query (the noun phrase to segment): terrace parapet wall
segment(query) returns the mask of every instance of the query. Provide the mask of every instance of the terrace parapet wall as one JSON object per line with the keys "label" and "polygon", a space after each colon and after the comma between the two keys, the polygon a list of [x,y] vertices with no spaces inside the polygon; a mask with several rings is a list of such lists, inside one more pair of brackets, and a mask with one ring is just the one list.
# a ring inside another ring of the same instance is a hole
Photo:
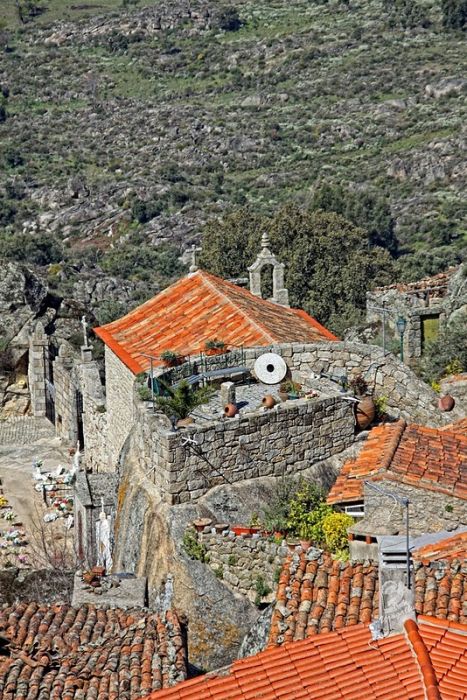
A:
{"label": "terrace parapet wall", "polygon": [[262,409],[249,413],[242,413],[233,418],[195,425],[174,432],[167,428],[168,420],[158,414],[152,415],[141,402],[136,404],[136,418],[131,436],[142,468],[157,487],[162,499],[170,505],[196,501],[213,487],[227,483],[234,483],[265,476],[279,477],[298,474],[312,465],[344,450],[354,441],[355,427],[353,408],[338,396],[324,399],[301,399],[279,404],[267,412]]}

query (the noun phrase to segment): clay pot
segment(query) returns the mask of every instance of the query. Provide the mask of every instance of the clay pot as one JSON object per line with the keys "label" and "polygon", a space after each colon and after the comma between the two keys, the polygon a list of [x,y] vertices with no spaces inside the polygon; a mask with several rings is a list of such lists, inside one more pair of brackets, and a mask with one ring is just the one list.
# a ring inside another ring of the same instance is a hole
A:
{"label": "clay pot", "polygon": [[251,528],[248,526],[237,525],[233,525],[232,527],[231,525],[231,530],[234,534],[238,536],[243,535],[250,535],[251,533]]}
{"label": "clay pot", "polygon": [[212,523],[212,519],[208,518],[201,518],[197,519],[192,523],[197,532],[201,532],[207,527],[209,527]]}
{"label": "clay pot", "polygon": [[220,534],[225,531],[229,529],[229,524],[227,523],[216,523],[214,526],[215,529],[218,534]]}
{"label": "clay pot", "polygon": [[455,405],[455,401],[454,398],[450,395],[441,396],[438,402],[439,409],[444,412],[447,412],[452,411]]}
{"label": "clay pot", "polygon": [[374,419],[376,414],[376,409],[374,401],[372,397],[366,396],[359,401],[356,406],[356,423],[359,428],[363,430],[370,426]]}
{"label": "clay pot", "polygon": [[262,399],[262,405],[267,409],[271,409],[275,406],[276,402],[275,398],[272,395],[268,394],[269,395],[265,395]]}
{"label": "clay pot", "polygon": [[224,408],[224,415],[227,417],[232,418],[237,415],[238,411],[238,409],[237,405],[233,403],[228,403]]}

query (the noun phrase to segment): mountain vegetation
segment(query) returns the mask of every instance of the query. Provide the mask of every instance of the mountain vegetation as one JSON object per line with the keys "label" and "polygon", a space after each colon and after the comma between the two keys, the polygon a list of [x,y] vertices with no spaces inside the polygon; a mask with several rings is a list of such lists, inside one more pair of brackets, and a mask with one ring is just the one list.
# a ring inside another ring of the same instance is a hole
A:
{"label": "mountain vegetation", "polygon": [[[344,294],[331,306],[315,292],[327,279],[317,269],[321,252],[314,237],[295,232],[289,251],[285,233],[270,231],[277,255],[284,255],[292,297],[338,328],[349,315],[349,304],[359,306],[366,287],[390,279],[412,279],[441,270],[465,257],[467,229],[465,146],[466,100],[466,0],[235,0],[223,3],[204,0],[101,0],[79,3],[68,0],[6,0],[0,6],[0,255],[52,267],[55,280],[67,284],[86,267],[145,282],[148,295],[184,271],[177,256],[205,235],[207,249],[204,259],[211,269],[237,276],[245,273],[245,264],[251,260],[255,223],[284,221],[285,211],[315,224],[325,250],[323,231],[334,228],[339,244],[348,236],[338,288]],[[211,239],[219,219],[232,223],[237,218],[249,233],[245,250],[231,248],[220,270]],[[349,283],[350,277],[361,290],[357,294]],[[328,280],[336,285],[334,269]]]}

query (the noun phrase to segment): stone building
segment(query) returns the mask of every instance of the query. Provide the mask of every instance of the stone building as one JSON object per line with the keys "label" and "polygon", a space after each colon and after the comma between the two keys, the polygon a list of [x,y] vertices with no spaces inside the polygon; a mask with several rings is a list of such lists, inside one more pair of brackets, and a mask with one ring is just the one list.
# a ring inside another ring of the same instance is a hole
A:
{"label": "stone building", "polygon": [[399,333],[396,326],[397,318],[402,317],[407,322],[403,337],[404,357],[408,363],[421,357],[426,343],[437,338],[440,329],[462,312],[467,310],[467,281],[465,265],[448,269],[450,270],[412,283],[400,283],[374,289],[367,293],[366,323],[380,326],[384,323],[388,335],[399,340]]}
{"label": "stone building", "polygon": [[[245,348],[256,346],[266,347],[283,342],[332,342],[338,340],[334,335],[303,311],[289,308],[287,292],[283,287],[283,267],[271,254],[267,246],[267,239],[263,239],[263,246],[260,256],[250,270],[252,292],[203,271],[192,267],[192,272],[122,318],[94,330],[105,344],[108,448],[108,469],[114,469],[121,449],[136,418],[133,407],[133,389],[135,376],[143,372],[156,374],[163,371],[163,353],[169,351],[178,357],[190,360],[203,354],[209,341],[223,342],[226,353],[231,350],[233,358]],[[273,299],[268,300],[261,298],[261,271],[265,265],[273,266]]]}
{"label": "stone building", "polygon": [[467,488],[466,481],[467,459],[467,438],[464,421],[438,429],[425,427],[400,421],[374,427],[357,458],[346,463],[328,495],[328,503],[339,507],[355,516],[361,516],[360,520],[350,528],[351,554],[376,558],[378,554],[377,539],[382,536],[405,536],[408,512],[410,537],[441,531],[453,531],[467,526]]}

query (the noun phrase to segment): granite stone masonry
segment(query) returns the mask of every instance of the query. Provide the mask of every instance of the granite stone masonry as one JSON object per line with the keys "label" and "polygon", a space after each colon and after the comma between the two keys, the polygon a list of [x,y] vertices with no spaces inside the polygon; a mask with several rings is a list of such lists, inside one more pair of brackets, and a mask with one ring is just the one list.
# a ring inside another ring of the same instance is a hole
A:
{"label": "granite stone masonry", "polygon": [[[275,345],[272,349],[283,357],[295,378],[307,387],[316,388],[317,374],[332,378],[339,390],[339,381],[344,375],[349,380],[357,374],[362,374],[368,384],[371,391],[377,396],[384,396],[387,400],[387,411],[391,417],[402,417],[409,421],[431,426],[442,426],[464,416],[463,411],[456,406],[450,414],[442,413],[438,407],[438,395],[425,383],[416,376],[411,369],[389,352],[384,353],[380,347],[367,344],[344,342],[332,343],[290,344]],[[256,358],[265,350],[262,348],[246,349],[246,364],[252,368]]]}
{"label": "granite stone masonry", "polygon": [[[449,494],[421,488],[389,479],[384,478],[377,481],[377,487],[403,498],[408,498],[410,503],[409,510],[410,532],[411,536],[419,536],[423,534],[445,530],[451,531],[460,526],[467,525],[467,501]],[[394,535],[405,532],[405,508],[393,503],[391,499],[376,492],[365,484],[364,489],[365,511],[365,518],[351,528],[351,532],[358,535]]]}
{"label": "granite stone masonry", "polygon": [[107,399],[106,403],[107,411],[107,448],[109,464],[115,467],[122,447],[128,435],[134,420],[133,399],[134,382],[135,378],[133,374],[116,356],[106,345],[105,352],[106,374],[107,379],[106,386]]}
{"label": "granite stone masonry", "polygon": [[258,604],[264,602],[270,602],[274,594],[279,574],[284,561],[289,553],[288,547],[264,537],[258,535],[246,536],[239,536],[228,530],[224,533],[218,533],[214,530],[206,527],[204,532],[198,533],[198,540],[205,547],[208,565],[223,582],[233,590],[247,596],[251,602]]}
{"label": "granite stone masonry", "polygon": [[141,407],[130,438],[137,443],[140,464],[156,485],[163,500],[170,504],[175,504],[195,501],[213,487],[225,483],[234,483],[257,477],[295,475],[319,461],[341,452],[353,442],[355,432],[353,411],[349,403],[337,397],[318,400],[301,399],[277,405],[267,413],[262,409],[230,419],[216,421],[174,432],[170,430],[157,414],[153,416]]}

